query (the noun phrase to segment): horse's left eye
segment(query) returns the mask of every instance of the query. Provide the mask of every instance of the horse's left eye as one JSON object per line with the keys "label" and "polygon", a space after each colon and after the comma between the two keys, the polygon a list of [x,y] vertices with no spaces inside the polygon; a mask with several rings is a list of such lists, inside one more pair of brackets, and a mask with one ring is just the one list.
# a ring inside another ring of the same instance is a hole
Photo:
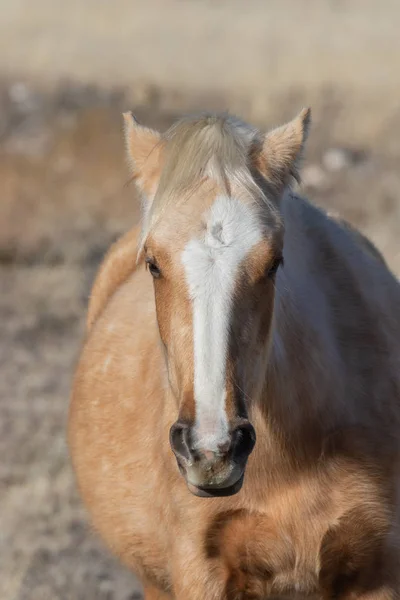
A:
{"label": "horse's left eye", "polygon": [[146,264],[153,278],[158,278],[161,276],[161,272],[159,268],[155,262],[152,259],[146,258]]}
{"label": "horse's left eye", "polygon": [[283,258],[284,257],[280,256],[276,258],[275,258],[271,266],[268,270],[267,274],[268,278],[273,278],[276,274],[279,268],[283,263]]}

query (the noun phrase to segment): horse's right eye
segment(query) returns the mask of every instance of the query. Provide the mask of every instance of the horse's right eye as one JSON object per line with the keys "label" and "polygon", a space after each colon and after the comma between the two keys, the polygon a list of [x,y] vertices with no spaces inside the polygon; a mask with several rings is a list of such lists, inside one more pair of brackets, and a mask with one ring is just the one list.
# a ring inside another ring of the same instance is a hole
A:
{"label": "horse's right eye", "polygon": [[269,278],[274,278],[280,266],[283,265],[283,257],[279,256],[274,261],[270,267],[267,274]]}
{"label": "horse's right eye", "polygon": [[153,278],[158,278],[161,276],[161,272],[159,268],[156,263],[152,259],[148,258],[146,258],[146,265],[148,268]]}

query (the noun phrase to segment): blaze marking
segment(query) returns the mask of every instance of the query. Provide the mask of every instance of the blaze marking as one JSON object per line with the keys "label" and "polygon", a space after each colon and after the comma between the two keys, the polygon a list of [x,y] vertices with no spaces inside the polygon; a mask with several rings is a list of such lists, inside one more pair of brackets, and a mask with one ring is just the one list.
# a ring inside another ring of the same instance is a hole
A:
{"label": "blaze marking", "polygon": [[194,353],[194,389],[196,413],[195,426],[195,445],[203,450],[218,451],[219,446],[228,440],[229,428],[225,405],[226,395],[226,370],[228,347],[228,341],[234,291],[239,267],[250,251],[262,238],[261,223],[254,205],[247,205],[234,198],[218,196],[206,217],[206,230],[202,239],[191,239],[181,254],[193,307]]}

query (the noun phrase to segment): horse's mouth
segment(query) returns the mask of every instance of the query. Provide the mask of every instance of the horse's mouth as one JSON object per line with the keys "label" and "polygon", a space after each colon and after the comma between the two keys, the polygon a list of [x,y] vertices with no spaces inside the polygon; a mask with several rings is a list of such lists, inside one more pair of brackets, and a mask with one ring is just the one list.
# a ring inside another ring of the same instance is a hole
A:
{"label": "horse's mouth", "polygon": [[191,493],[196,496],[204,498],[210,498],[231,496],[237,494],[241,489],[243,484],[244,478],[244,474],[243,472],[239,479],[234,483],[225,487],[215,486],[199,487],[188,482],[187,483],[188,488]]}

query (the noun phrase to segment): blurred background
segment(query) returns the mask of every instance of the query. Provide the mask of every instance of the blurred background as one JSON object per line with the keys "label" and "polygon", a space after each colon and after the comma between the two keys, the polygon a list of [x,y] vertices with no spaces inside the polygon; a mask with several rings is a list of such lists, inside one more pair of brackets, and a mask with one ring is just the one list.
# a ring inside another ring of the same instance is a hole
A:
{"label": "blurred background", "polygon": [[140,600],[140,585],[114,561],[90,529],[76,493],[65,444],[65,426],[72,372],[80,345],[90,285],[101,258],[111,242],[138,219],[134,189],[123,187],[128,178],[123,153],[120,112],[130,108],[144,124],[165,129],[177,115],[197,109],[230,109],[259,127],[270,127],[289,119],[304,105],[313,107],[313,123],[303,170],[303,190],[314,202],[338,211],[367,234],[384,254],[394,272],[400,275],[400,7],[397,0],[83,0],[2,0],[0,10],[0,437],[0,600]]}

